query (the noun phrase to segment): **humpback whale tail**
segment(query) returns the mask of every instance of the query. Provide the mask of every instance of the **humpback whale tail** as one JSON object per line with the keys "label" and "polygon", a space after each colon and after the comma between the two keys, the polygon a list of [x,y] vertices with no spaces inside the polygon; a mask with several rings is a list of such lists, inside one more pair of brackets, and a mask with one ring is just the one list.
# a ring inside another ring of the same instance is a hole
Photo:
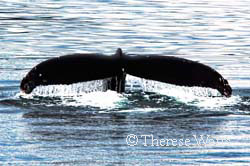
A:
{"label": "humpback whale tail", "polygon": [[134,76],[182,86],[196,86],[213,88],[218,90],[223,95],[227,97],[231,97],[232,90],[226,79],[225,79],[216,71],[210,67],[197,62],[177,57],[157,55],[142,55],[124,54],[119,47],[114,55],[108,56],[101,54],[73,54],[50,59],[42,62],[30,70],[20,83],[20,89],[26,93],[31,93],[35,87],[41,85],[64,84],[70,84],[80,82],[102,79],[108,79],[108,89],[114,90],[120,93],[124,92],[126,73]]}

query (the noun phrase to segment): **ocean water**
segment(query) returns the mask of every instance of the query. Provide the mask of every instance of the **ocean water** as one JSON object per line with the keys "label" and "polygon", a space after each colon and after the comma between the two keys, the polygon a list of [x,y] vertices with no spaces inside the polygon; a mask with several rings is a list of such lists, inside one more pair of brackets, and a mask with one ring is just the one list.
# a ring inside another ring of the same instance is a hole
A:
{"label": "ocean water", "polygon": [[[249,165],[250,161],[250,18],[249,1],[243,0],[234,1],[230,0],[173,1],[157,0],[90,0],[81,1],[51,0],[38,1],[34,0],[9,0],[0,2],[0,144],[0,165],[230,165]],[[233,89],[233,94],[231,98],[220,97],[216,90],[195,87],[190,88],[161,83],[129,76],[127,84],[128,89],[139,86],[140,90],[118,94],[112,91],[102,92],[102,80],[83,83],[43,87],[39,87],[30,95],[20,94],[19,85],[21,80],[32,67],[46,59],[72,53],[94,53],[113,54],[119,46],[124,52],[139,54],[157,54],[181,57],[201,62],[210,66],[222,74],[229,82]]]}

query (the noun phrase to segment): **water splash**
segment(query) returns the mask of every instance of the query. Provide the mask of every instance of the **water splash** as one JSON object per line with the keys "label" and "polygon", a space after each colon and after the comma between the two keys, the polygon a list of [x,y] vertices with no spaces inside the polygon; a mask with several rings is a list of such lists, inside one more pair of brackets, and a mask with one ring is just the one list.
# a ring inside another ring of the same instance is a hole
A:
{"label": "water splash", "polygon": [[[140,85],[142,90],[143,91],[150,92],[154,92],[163,95],[169,96],[180,102],[182,102],[188,105],[196,106],[206,108],[217,108],[227,106],[232,106],[237,104],[241,102],[241,100],[240,96],[233,96],[229,98],[223,97],[222,98],[220,94],[217,90],[209,88],[197,87],[192,87],[178,86],[170,84],[168,84],[156,81],[149,80],[131,76],[128,77],[128,82],[129,84],[133,84]],[[133,86],[129,86],[127,87],[131,87]]]}
{"label": "water splash", "polygon": [[[142,92],[141,94],[146,100],[147,94],[142,93],[145,92],[151,92],[165,96],[167,96],[171,98],[177,102],[180,102],[190,106],[195,106],[209,109],[213,109],[222,107],[231,106],[238,104],[242,99],[238,96],[233,96],[229,98],[221,97],[220,93],[216,90],[209,88],[194,87],[190,87],[178,86],[140,78],[128,75],[126,81],[126,86],[125,90],[129,93],[123,94],[119,94],[114,91],[106,91],[106,81],[102,80],[90,81],[82,83],[78,83],[70,85],[58,85],[42,86],[38,87],[29,95],[20,93],[19,95],[24,98],[34,99],[36,96],[43,97],[47,97],[59,99],[56,105],[71,106],[79,107],[82,106],[86,106],[97,107],[103,109],[109,109],[122,108],[126,105],[128,105],[132,102],[132,103],[136,104],[137,101],[132,98],[130,99],[135,101],[130,101],[128,95],[131,91]],[[158,96],[154,102],[161,103],[168,102],[170,101],[164,98],[165,97]],[[144,110],[147,111],[151,110],[155,111],[155,108]],[[156,108],[159,110],[162,108]],[[55,105],[55,103],[51,104]]]}
{"label": "water splash", "polygon": [[77,107],[82,106],[87,106],[96,107],[102,109],[114,109],[122,107],[123,103],[126,103],[126,97],[125,97],[121,94],[116,93],[118,92],[107,90],[109,91],[103,92],[92,92],[83,94],[79,96],[67,97],[63,97],[62,100],[62,105],[67,106],[73,106]]}
{"label": "water splash", "polygon": [[53,97],[58,97],[67,96],[67,97],[71,96],[75,96],[82,95],[82,93],[87,93],[99,91],[105,91],[106,87],[105,84],[105,80],[98,80],[94,81],[89,81],[82,83],[78,83],[67,85],[56,85],[42,86],[35,88],[33,92],[32,93],[33,96],[41,96],[48,97],[46,96]]}
{"label": "water splash", "polygon": [[25,94],[21,92],[15,96],[20,97],[28,99],[34,99],[37,97],[44,97],[49,98],[47,97],[56,99],[58,101],[55,103],[49,103],[51,104],[46,103],[47,106],[61,105],[64,106],[76,106],[74,107],[85,106],[96,107],[102,109],[114,109],[120,106],[126,99],[122,94],[118,94],[117,92],[108,90],[107,92],[106,89],[106,80],[98,80],[94,81],[90,81],[82,83],[78,83],[69,85],[58,85],[40,86],[35,89],[34,90],[31,94]]}

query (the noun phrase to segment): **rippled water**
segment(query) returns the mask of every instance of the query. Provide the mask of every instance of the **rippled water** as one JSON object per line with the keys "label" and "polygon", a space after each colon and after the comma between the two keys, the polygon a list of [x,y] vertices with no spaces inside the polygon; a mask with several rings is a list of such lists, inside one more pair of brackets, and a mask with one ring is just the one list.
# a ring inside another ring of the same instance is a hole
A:
{"label": "rippled water", "polygon": [[[58,1],[54,0],[34,1],[0,1],[0,113],[0,165],[14,164],[18,165],[135,165],[248,165],[250,161],[250,55],[250,17],[249,2],[242,0],[237,1],[225,0],[194,1],[134,0],[91,0]],[[82,83],[66,86],[53,86],[37,88],[32,95],[24,95],[19,92],[19,85],[22,78],[33,66],[46,59],[70,53],[83,52],[113,54],[118,47],[129,53],[153,53],[177,56],[199,61],[212,67],[221,73],[233,87],[233,96],[229,98],[215,97],[219,92],[209,89],[181,87],[129,77],[128,84],[139,84],[144,91],[130,92],[121,95],[111,91],[104,92],[100,91],[101,81]],[[199,144],[201,138],[209,138],[207,142]],[[97,91],[86,93],[89,89],[96,89]],[[131,141],[129,145],[135,145],[130,147],[126,141]]]}

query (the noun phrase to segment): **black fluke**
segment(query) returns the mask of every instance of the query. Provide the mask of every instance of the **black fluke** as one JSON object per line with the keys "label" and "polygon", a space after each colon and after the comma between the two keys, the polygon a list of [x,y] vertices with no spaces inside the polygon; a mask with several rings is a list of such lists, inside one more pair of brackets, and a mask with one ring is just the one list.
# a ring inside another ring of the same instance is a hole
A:
{"label": "black fluke", "polygon": [[227,97],[231,97],[232,90],[227,80],[222,77],[219,73],[210,67],[197,62],[185,59],[171,56],[153,55],[136,55],[123,53],[119,47],[115,54],[110,56],[99,54],[73,54],[50,59],[43,62],[34,67],[23,79],[20,86],[21,90],[26,93],[31,93],[36,86],[43,85],[67,84],[102,79],[107,79],[108,81],[107,89],[111,89],[120,93],[125,91],[125,83],[126,73],[134,76],[182,86],[192,86],[207,87],[216,89],[223,95]]}

